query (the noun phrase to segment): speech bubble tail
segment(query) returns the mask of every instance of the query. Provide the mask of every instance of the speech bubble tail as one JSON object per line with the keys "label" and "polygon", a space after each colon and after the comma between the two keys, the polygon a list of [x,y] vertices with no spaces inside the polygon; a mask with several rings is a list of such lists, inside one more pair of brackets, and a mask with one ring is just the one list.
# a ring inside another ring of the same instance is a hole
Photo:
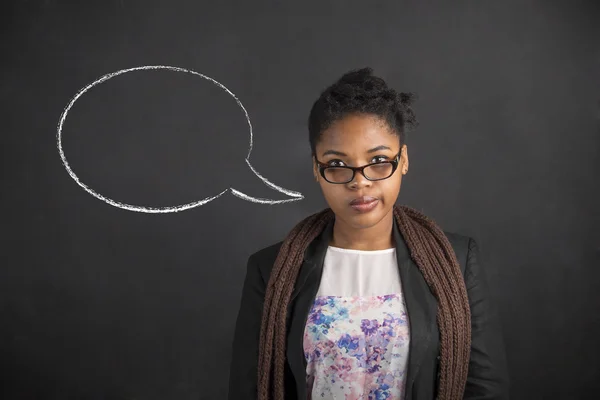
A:
{"label": "speech bubble tail", "polygon": [[[257,171],[254,168],[251,164],[248,157],[246,158],[246,162],[249,167],[254,174],[260,179],[269,187],[275,190],[285,194],[291,197],[297,198],[296,200],[304,199],[302,193],[283,188],[271,182],[264,177]],[[286,202],[293,201],[295,200],[286,200]]]}
{"label": "speech bubble tail", "polygon": [[305,197],[300,194],[301,193],[297,193],[301,196],[296,196],[290,199],[278,200],[269,199],[250,196],[244,193],[233,188],[230,188],[231,193],[236,196],[244,200],[260,204],[271,204],[269,205],[287,203],[301,200]]}

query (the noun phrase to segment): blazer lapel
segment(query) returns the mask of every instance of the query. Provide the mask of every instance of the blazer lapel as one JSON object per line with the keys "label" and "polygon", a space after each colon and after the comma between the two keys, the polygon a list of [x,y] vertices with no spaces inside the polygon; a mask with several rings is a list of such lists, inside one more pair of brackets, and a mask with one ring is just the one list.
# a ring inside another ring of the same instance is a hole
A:
{"label": "blazer lapel", "polygon": [[[413,386],[421,364],[431,342],[436,324],[437,303],[418,267],[411,258],[409,250],[395,222],[392,230],[396,248],[397,260],[409,322],[410,337],[409,346],[409,356],[407,374],[405,399],[411,399]],[[332,237],[333,225],[333,220],[307,249],[288,308],[287,328],[288,332],[286,353],[289,365],[296,382],[296,391],[299,400],[306,399],[306,360],[303,347],[304,332],[307,318],[319,288],[326,251]]]}

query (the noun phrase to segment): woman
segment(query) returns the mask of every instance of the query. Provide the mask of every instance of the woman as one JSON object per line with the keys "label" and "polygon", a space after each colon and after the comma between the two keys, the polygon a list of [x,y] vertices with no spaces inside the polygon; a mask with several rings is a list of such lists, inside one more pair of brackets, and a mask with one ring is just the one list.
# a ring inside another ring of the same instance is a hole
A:
{"label": "woman", "polygon": [[367,68],[347,73],[322,93],[313,106],[309,118],[309,134],[315,177],[330,208],[306,218],[291,231],[284,241],[250,255],[234,337],[229,389],[229,400],[260,399],[508,399],[508,377],[498,317],[489,300],[484,273],[478,261],[478,247],[473,238],[443,231],[428,217],[409,207],[395,205],[409,162],[404,132],[418,124],[411,106],[413,94],[397,93]]}

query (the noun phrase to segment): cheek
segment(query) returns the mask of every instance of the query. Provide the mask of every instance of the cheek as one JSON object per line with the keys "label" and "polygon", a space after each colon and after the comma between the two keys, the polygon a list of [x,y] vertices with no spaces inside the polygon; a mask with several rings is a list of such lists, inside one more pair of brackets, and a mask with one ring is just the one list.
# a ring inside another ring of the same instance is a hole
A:
{"label": "cheek", "polygon": [[398,197],[401,185],[401,176],[399,177],[394,176],[387,180],[383,182],[382,190],[386,201],[391,202],[395,201]]}
{"label": "cheek", "polygon": [[342,202],[345,197],[345,193],[343,193],[345,190],[344,185],[336,185],[330,184],[326,182],[325,183],[321,182],[320,184],[322,192],[328,204],[334,209],[337,203]]}

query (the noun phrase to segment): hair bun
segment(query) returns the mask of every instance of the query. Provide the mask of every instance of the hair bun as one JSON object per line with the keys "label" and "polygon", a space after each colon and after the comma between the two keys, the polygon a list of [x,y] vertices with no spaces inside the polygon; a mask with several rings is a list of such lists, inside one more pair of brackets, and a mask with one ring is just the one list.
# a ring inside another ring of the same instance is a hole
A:
{"label": "hair bun", "polygon": [[369,77],[373,77],[373,69],[370,67],[366,67],[364,68],[352,70],[344,74],[338,81],[338,83],[343,84],[360,84],[366,81]]}
{"label": "hair bun", "polygon": [[385,96],[390,89],[388,87],[385,81],[379,77],[373,75],[373,69],[370,67],[365,67],[360,69],[356,69],[346,73],[337,81],[337,91],[344,94],[349,97],[358,96],[362,96],[365,98],[372,98]]}
{"label": "hair bun", "polygon": [[398,99],[399,103],[405,106],[410,106],[417,98],[417,97],[416,93],[410,92],[402,92],[398,93]]}
{"label": "hair bun", "polygon": [[411,105],[417,94],[411,92],[407,93],[399,93],[388,85],[382,78],[374,75],[371,67],[358,68],[345,73],[333,84],[326,88],[315,102],[310,112],[308,124],[311,149],[314,155],[317,142],[321,134],[333,123],[350,114],[369,114],[377,116],[386,122],[389,126],[400,138],[402,144],[405,140],[405,132],[414,129],[419,124]]}
{"label": "hair bun", "polygon": [[397,94],[398,111],[403,115],[403,126],[406,131],[410,131],[414,130],[419,126],[419,122],[416,117],[415,113],[412,107],[412,105],[418,97],[417,93],[411,92],[401,92]]}

